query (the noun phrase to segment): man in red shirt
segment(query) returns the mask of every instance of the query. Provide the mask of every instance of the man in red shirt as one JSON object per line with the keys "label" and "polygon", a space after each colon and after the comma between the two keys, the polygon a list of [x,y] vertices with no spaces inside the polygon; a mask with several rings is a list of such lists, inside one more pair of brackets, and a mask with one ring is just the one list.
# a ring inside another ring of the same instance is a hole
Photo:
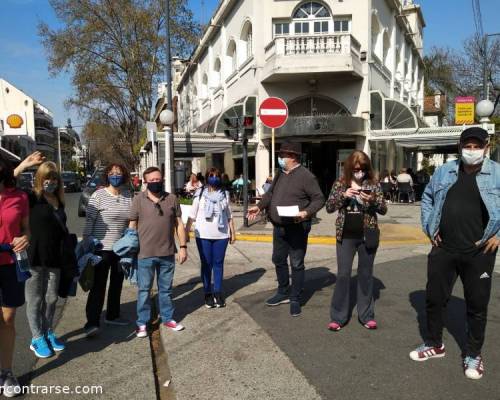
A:
{"label": "man in red shirt", "polygon": [[[0,386],[7,397],[13,397],[20,389],[19,383],[12,373],[12,363],[15,340],[15,322],[16,308],[24,305],[24,282],[18,282],[15,261],[10,252],[0,252],[0,364]],[[16,189],[12,168],[6,160],[0,158],[0,245],[10,245],[15,253],[24,251],[28,247],[29,223],[29,206],[27,194]]]}

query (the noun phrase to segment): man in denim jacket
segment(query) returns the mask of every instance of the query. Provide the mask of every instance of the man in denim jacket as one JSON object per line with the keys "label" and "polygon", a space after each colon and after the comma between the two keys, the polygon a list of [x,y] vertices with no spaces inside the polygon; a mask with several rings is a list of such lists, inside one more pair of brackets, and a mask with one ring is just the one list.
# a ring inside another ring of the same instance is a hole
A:
{"label": "man in denim jacket", "polygon": [[500,164],[485,158],[488,150],[488,133],[480,128],[475,127],[467,129],[461,134],[459,146],[461,159],[449,162],[438,168],[425,190],[422,198],[421,217],[423,229],[432,242],[432,249],[428,257],[428,279],[426,291],[427,331],[424,344],[409,354],[414,361],[424,361],[430,358],[443,357],[445,353],[445,348],[442,342],[443,312],[450,297],[457,275],[462,279],[467,312],[467,342],[463,364],[466,377],[473,379],[480,379],[484,371],[481,349],[484,341],[488,305],[490,296],[492,275],[499,241],[500,213]]}

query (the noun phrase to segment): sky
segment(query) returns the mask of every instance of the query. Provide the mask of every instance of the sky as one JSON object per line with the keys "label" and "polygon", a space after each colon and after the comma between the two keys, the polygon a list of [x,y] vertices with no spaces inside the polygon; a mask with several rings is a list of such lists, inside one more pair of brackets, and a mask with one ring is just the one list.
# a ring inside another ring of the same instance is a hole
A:
{"label": "sky", "polygon": [[[54,112],[54,121],[57,126],[65,125],[67,118],[71,118],[76,130],[80,131],[79,125],[84,124],[75,110],[65,110],[64,101],[72,92],[70,76],[65,73],[56,77],[49,76],[45,52],[37,33],[37,25],[41,20],[53,27],[60,26],[47,0],[0,0],[0,78],[5,79]],[[424,32],[425,49],[429,49],[433,46],[447,46],[459,49],[463,40],[475,32],[471,0],[415,0],[416,3],[421,5],[425,20],[427,25]],[[480,0],[485,33],[500,33],[500,24],[498,20],[498,0]],[[215,10],[219,0],[188,0],[188,4],[193,11],[196,19],[206,22]]]}

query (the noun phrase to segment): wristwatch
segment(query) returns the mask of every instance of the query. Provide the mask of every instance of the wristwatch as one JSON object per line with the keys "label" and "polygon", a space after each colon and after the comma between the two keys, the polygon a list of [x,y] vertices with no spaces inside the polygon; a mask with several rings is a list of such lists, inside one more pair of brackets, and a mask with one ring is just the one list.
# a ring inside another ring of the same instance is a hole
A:
{"label": "wristwatch", "polygon": [[179,246],[182,250],[182,248],[187,249],[187,245],[181,245]]}

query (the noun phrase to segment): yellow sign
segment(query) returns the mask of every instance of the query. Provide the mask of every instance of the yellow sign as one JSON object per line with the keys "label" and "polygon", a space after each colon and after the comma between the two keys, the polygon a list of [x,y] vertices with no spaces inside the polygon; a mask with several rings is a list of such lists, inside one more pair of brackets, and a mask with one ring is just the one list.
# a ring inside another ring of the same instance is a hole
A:
{"label": "yellow sign", "polygon": [[457,97],[455,100],[455,125],[468,124],[473,124],[475,121],[474,117],[475,115],[475,97]]}
{"label": "yellow sign", "polygon": [[23,125],[24,121],[23,121],[22,117],[16,114],[12,114],[7,117],[6,121],[10,128],[14,129],[18,129],[19,128]]}

